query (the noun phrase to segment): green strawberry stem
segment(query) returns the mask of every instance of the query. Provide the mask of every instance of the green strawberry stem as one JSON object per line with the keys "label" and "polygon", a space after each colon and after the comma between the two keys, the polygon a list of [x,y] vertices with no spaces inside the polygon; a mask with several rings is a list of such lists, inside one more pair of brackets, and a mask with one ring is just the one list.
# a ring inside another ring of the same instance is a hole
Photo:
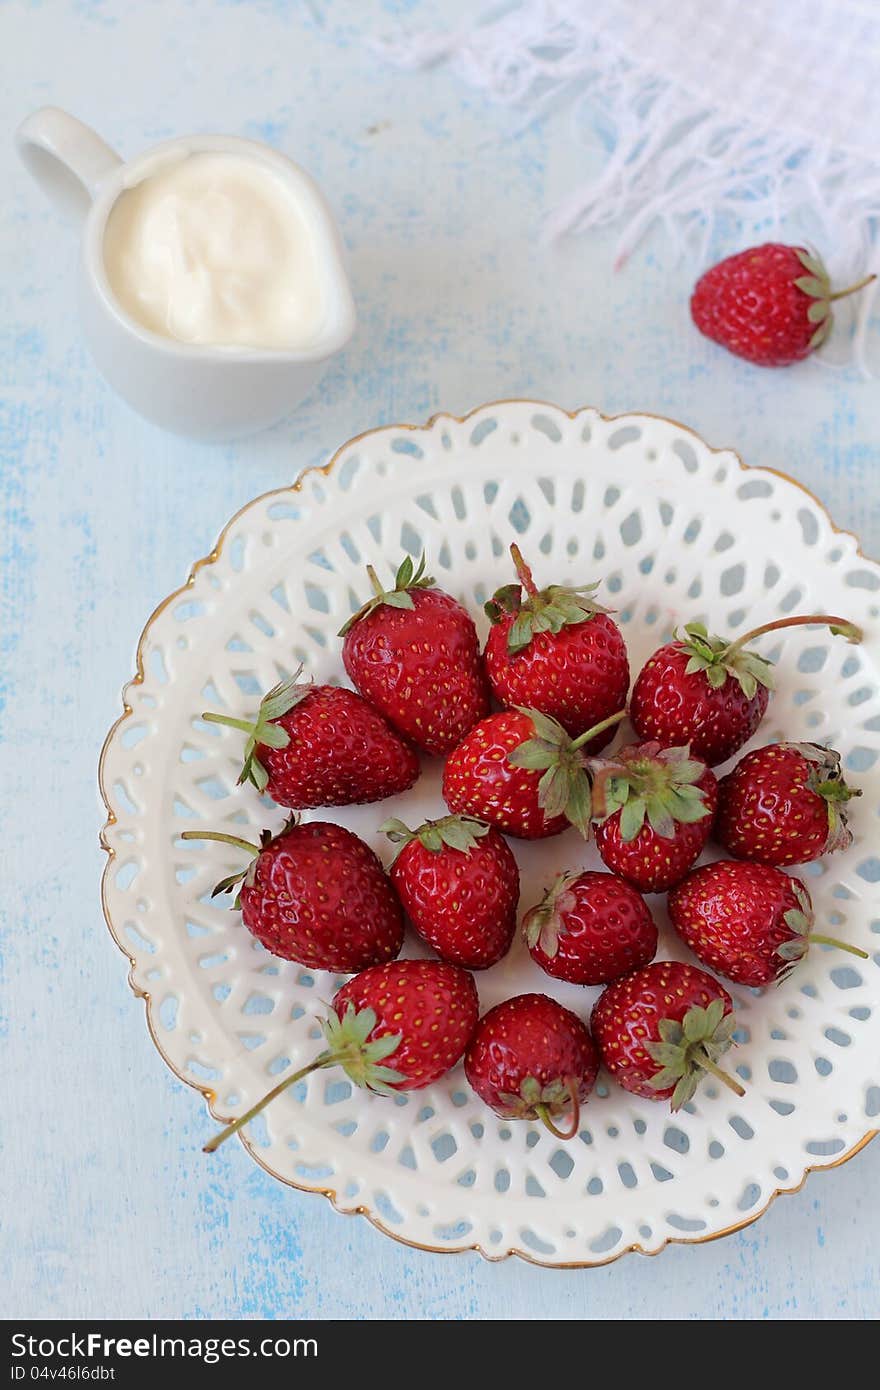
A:
{"label": "green strawberry stem", "polygon": [[318,1055],[314,1060],[279,1083],[244,1114],[230,1123],[203,1147],[203,1152],[212,1153],[231,1136],[257,1116],[267,1105],[289,1087],[317,1069],[335,1065],[338,1059],[328,1050]]}
{"label": "green strawberry stem", "polygon": [[570,1123],[567,1130],[562,1130],[554,1123],[547,1105],[542,1102],[535,1107],[535,1113],[549,1131],[557,1138],[563,1141],[573,1139],[579,1133],[580,1119],[580,1103],[576,1078],[566,1077],[565,1083],[572,1106]]}
{"label": "green strawberry stem", "polygon": [[835,301],[856,293],[878,278],[873,272],[851,285],[841,290],[833,292],[826,297],[830,301]]}
{"label": "green strawberry stem", "polygon": [[696,1052],[692,1055],[694,1062],[702,1069],[706,1071],[740,1097],[745,1096],[745,1089],[727,1073],[713,1062],[705,1053]]}
{"label": "green strawberry stem", "polygon": [[186,831],[181,833],[181,838],[185,840],[208,840],[228,844],[242,850],[250,856],[257,856],[260,852],[260,848],[247,840],[220,832],[198,831]]}
{"label": "green strawberry stem", "polygon": [[533,597],[539,593],[530,568],[516,543],[512,543],[510,547],[510,553],[513,560],[518,578],[528,594]]}
{"label": "green strawberry stem", "polygon": [[626,717],[628,710],[624,708],[595,725],[571,742],[570,749],[577,750],[610,727],[619,723]]}
{"label": "green strawberry stem", "polygon": [[256,727],[254,723],[245,720],[210,712],[205,712],[200,716],[203,721],[225,726],[239,730],[250,735],[254,733]]}
{"label": "green strawberry stem", "polygon": [[869,959],[869,953],[851,944],[835,938],[822,934],[809,932],[809,943],[819,943],[843,950],[862,959]]}
{"label": "green strawberry stem", "polygon": [[366,567],[367,574],[376,597],[381,598],[385,596],[385,591],[375,569],[371,564],[367,564]]}
{"label": "green strawberry stem", "polygon": [[843,636],[851,643],[860,643],[864,635],[862,629],[849,621],[840,617],[825,615],[806,615],[802,616],[781,618],[757,627],[731,642],[724,650],[720,658],[721,662],[727,660],[760,636],[775,631],[799,626],[820,625],[829,627],[833,633]]}

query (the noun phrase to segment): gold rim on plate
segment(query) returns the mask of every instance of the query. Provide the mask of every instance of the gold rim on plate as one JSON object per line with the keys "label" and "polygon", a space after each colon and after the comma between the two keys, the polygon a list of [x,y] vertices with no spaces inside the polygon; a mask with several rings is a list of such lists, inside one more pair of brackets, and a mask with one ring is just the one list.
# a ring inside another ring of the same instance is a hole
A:
{"label": "gold rim on plate", "polygon": [[[238,509],[222,529],[211,551],[193,564],[184,584],[165,598],[149,616],[137,643],[135,675],[121,688],[123,712],[112,725],[104,741],[98,764],[98,788],[107,814],[100,832],[100,846],[108,855],[101,881],[101,903],[106,925],[116,945],[129,962],[128,984],[134,995],[144,1001],[147,1029],[162,1059],[178,1080],[200,1093],[213,1120],[227,1121],[215,1112],[216,1092],[180,1072],[164,1051],[154,1025],[151,1010],[151,995],[133,982],[136,961],[114,926],[108,906],[106,886],[116,854],[106,835],[116,821],[104,782],[104,765],[109,746],[132,710],[127,698],[130,688],[144,683],[143,653],[152,626],[168,606],[182,597],[193,586],[200,570],[218,560],[230,529],[251,506],[287,494],[299,492],[312,475],[329,475],[344,452],[372,435],[394,431],[428,432],[442,419],[463,425],[476,414],[499,406],[524,405],[553,410],[573,420],[588,411],[607,423],[640,417],[664,422],[695,438],[709,453],[732,455],[741,471],[773,474],[803,492],[823,512],[833,533],[853,539],[858,556],[868,560],[855,533],[837,526],[819,497],[793,476],[773,467],[747,465],[734,449],[709,447],[696,431],[674,419],[651,412],[628,411],[608,416],[588,405],[570,412],[547,401],[524,398],[506,398],[482,404],[460,416],[438,411],[423,424],[391,424],[374,427],[352,437],[336,450],[327,463],[306,469],[294,483],[259,495]],[[478,1243],[452,1248],[427,1245],[411,1240],[390,1227],[366,1206],[340,1207],[336,1190],[282,1178],[268,1166],[242,1131],[238,1136],[252,1159],[275,1180],[295,1190],[324,1196],[340,1215],[365,1217],[374,1228],[403,1246],[433,1254],[456,1255],[475,1252],[491,1264],[513,1257],[545,1269],[571,1270],[603,1267],[630,1253],[656,1257],[670,1244],[685,1245],[705,1244],[742,1231],[761,1218],[779,1196],[799,1194],[811,1174],[841,1167],[865,1148],[880,1132],[871,1128],[848,1150],[827,1162],[807,1166],[800,1181],[794,1186],[776,1188],[758,1211],[721,1230],[707,1235],[668,1236],[656,1250],[647,1250],[637,1241],[606,1259],[558,1262],[542,1260],[516,1247],[494,1254]]]}

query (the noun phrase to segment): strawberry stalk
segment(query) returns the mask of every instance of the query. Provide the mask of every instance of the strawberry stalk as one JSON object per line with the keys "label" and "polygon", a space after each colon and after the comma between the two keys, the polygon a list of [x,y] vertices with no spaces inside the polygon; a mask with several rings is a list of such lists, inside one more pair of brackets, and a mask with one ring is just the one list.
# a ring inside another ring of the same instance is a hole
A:
{"label": "strawberry stalk", "polygon": [[530,596],[535,597],[539,592],[530,568],[516,543],[512,543],[510,547],[510,553],[513,560],[517,575],[522,586]]}
{"label": "strawberry stalk", "polygon": [[740,1097],[745,1095],[745,1088],[736,1081],[731,1076],[718,1066],[703,1052],[694,1054],[693,1059],[696,1065],[707,1072],[730,1089],[733,1093]]}
{"label": "strawberry stalk", "polygon": [[857,957],[865,960],[869,959],[869,953],[847,942],[822,934],[810,932],[809,937],[810,943],[818,943],[843,950]]}
{"label": "strawberry stalk", "polygon": [[200,717],[205,722],[213,723],[245,732],[249,735],[253,734],[256,726],[254,722],[211,712],[203,712]]}
{"label": "strawberry stalk", "polygon": [[835,301],[846,297],[859,291],[877,279],[875,272],[867,275],[860,280],[849,286],[841,290],[830,293],[827,297],[829,301]]}
{"label": "strawberry stalk", "polygon": [[213,841],[230,845],[239,849],[253,857],[260,853],[260,847],[242,838],[219,832],[199,831],[183,831],[180,838],[187,840],[202,840]]}
{"label": "strawberry stalk", "polygon": [[550,1109],[546,1103],[540,1103],[536,1105],[535,1112],[537,1116],[548,1130],[552,1134],[559,1140],[566,1141],[573,1139],[578,1134],[580,1125],[580,1102],[578,1092],[578,1085],[576,1079],[571,1077],[565,1077],[565,1086],[571,1102],[571,1117],[569,1126],[565,1131],[557,1126],[552,1119]]}
{"label": "strawberry stalk", "polygon": [[372,564],[366,564],[366,571],[376,597],[380,599],[384,598],[385,590],[378,576],[376,571]]}
{"label": "strawberry stalk", "polygon": [[731,642],[721,655],[720,660],[728,660],[757,638],[768,633],[792,627],[820,625],[829,627],[833,635],[843,636],[851,643],[860,643],[863,639],[863,631],[858,626],[843,618],[827,615],[806,615],[791,618],[787,617],[775,620],[757,627]]}
{"label": "strawberry stalk", "polygon": [[571,742],[570,750],[577,750],[609,728],[621,722],[626,716],[628,711],[624,708],[596,724]]}
{"label": "strawberry stalk", "polygon": [[310,1063],[279,1083],[244,1114],[233,1121],[203,1146],[203,1153],[213,1153],[223,1143],[252,1120],[272,1101],[290,1087],[317,1069],[335,1064],[336,1059],[327,1051],[321,1054]]}

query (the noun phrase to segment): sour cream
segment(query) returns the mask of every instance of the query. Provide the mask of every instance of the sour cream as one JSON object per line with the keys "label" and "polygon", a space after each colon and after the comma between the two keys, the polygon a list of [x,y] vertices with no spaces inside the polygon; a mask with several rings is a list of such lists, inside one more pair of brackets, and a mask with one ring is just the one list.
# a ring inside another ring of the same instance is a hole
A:
{"label": "sour cream", "polygon": [[327,290],[314,231],[295,183],[253,157],[225,152],[192,152],[158,162],[119,196],[108,218],[103,245],[105,267],[110,287],[123,309],[142,326],[163,337],[190,344],[284,350],[306,349],[320,336],[327,317]]}

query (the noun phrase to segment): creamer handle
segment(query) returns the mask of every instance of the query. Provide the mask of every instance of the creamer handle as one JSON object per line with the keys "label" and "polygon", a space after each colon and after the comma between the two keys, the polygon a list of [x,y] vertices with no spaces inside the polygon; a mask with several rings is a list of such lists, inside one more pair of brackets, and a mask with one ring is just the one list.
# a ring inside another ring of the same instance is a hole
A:
{"label": "creamer handle", "polygon": [[69,219],[79,221],[84,218],[97,191],[107,176],[120,166],[122,160],[91,128],[59,108],[46,106],[29,115],[17,129],[15,139],[18,152],[27,169],[58,210]]}

